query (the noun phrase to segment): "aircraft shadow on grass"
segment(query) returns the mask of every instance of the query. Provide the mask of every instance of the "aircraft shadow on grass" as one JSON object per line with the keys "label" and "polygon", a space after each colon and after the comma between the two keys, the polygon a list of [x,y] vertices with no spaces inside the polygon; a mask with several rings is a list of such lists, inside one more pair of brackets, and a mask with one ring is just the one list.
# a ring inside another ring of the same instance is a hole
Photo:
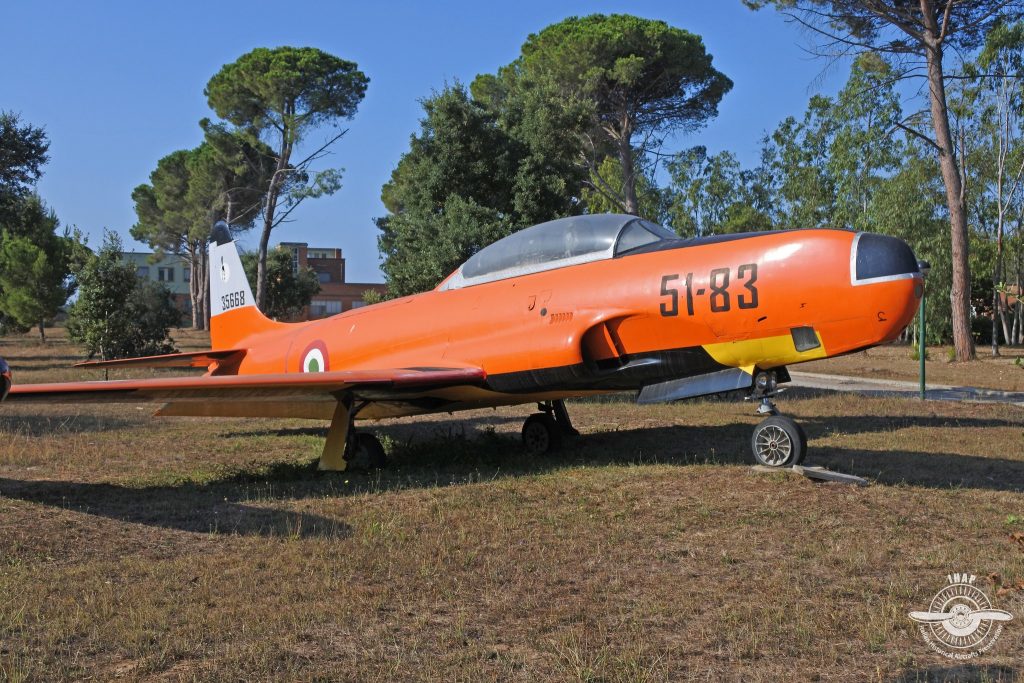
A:
{"label": "aircraft shadow on grass", "polygon": [[954,681],[958,683],[984,683],[1009,682],[1018,680],[1018,670],[1012,667],[999,665],[963,664],[948,666],[934,666],[917,669],[907,670],[890,679],[890,683],[925,683]]}
{"label": "aircraft shadow on grass", "polygon": [[[740,422],[712,427],[682,426],[599,431],[568,440],[562,451],[540,457],[525,456],[516,434],[496,433],[494,428],[519,418],[490,416],[467,423],[457,420],[435,422],[433,434],[424,438],[421,424],[395,424],[375,429],[394,443],[390,468],[372,473],[317,473],[315,460],[303,463],[276,462],[258,473],[234,472],[204,484],[131,487],[114,484],[0,479],[0,495],[134,523],[193,532],[275,536],[346,537],[352,530],[342,521],[318,515],[274,508],[272,502],[452,485],[464,482],[530,475],[563,468],[648,463],[676,465],[713,464],[744,467],[751,464],[747,442],[751,426]],[[814,418],[802,420],[812,441],[808,464],[866,477],[882,485],[906,484],[936,488],[962,487],[1002,491],[1024,491],[1024,461],[905,450],[878,451],[815,445],[813,440],[840,426],[843,433],[877,432],[912,426],[1020,426],[1016,421],[968,418],[952,420],[928,417],[852,417],[838,421],[833,418]],[[234,436],[261,434],[323,434],[322,428],[242,431]]]}
{"label": "aircraft shadow on grass", "polygon": [[351,528],[342,521],[320,515],[276,508],[250,503],[251,498],[268,499],[263,495],[253,496],[250,486],[232,478],[201,485],[187,484],[172,486],[131,487],[114,484],[53,481],[26,481],[0,477],[0,496],[86,513],[125,522],[190,532],[251,536],[297,537],[304,538],[319,537],[342,538],[351,535]]}

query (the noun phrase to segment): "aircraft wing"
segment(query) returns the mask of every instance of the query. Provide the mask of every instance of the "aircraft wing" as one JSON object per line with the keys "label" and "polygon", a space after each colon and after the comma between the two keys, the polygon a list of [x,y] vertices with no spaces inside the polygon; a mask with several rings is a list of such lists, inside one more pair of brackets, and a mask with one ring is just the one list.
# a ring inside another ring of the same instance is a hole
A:
{"label": "aircraft wing", "polygon": [[329,417],[338,396],[343,392],[351,393],[358,401],[399,401],[424,399],[450,388],[482,385],[487,375],[480,367],[454,368],[411,368],[304,373],[184,377],[14,385],[5,401],[13,403],[164,403],[158,414],[177,415],[279,417]]}

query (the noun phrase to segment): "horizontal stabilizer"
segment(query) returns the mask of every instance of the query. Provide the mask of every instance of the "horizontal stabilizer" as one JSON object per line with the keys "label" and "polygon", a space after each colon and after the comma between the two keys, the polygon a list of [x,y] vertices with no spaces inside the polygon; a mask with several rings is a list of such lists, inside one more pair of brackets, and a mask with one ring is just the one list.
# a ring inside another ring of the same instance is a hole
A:
{"label": "horizontal stabilizer", "polygon": [[97,368],[127,367],[154,368],[199,367],[207,367],[214,363],[222,363],[240,360],[246,352],[243,348],[232,350],[213,350],[190,353],[179,353],[142,357],[94,361],[86,361],[74,364],[74,367]]}

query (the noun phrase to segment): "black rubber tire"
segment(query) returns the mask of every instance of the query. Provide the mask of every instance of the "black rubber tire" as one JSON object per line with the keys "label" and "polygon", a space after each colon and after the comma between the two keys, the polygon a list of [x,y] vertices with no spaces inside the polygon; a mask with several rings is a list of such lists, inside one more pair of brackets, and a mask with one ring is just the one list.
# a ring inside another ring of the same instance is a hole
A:
{"label": "black rubber tire", "polygon": [[770,416],[756,426],[751,437],[751,449],[757,463],[770,467],[791,467],[802,462],[806,453],[806,436],[795,421],[785,416]]}
{"label": "black rubber tire", "polygon": [[522,435],[523,443],[527,453],[531,455],[542,455],[558,449],[561,445],[562,431],[553,418],[548,413],[535,413],[527,418],[522,429]]}
{"label": "black rubber tire", "polygon": [[807,436],[804,429],[800,423],[794,421],[800,437],[801,447],[798,458],[794,464],[797,465],[801,465],[806,457],[808,448],[807,447]]}
{"label": "black rubber tire", "polygon": [[353,438],[346,459],[346,469],[354,471],[365,471],[384,468],[387,463],[387,458],[383,447],[378,438],[370,432],[357,432]]}

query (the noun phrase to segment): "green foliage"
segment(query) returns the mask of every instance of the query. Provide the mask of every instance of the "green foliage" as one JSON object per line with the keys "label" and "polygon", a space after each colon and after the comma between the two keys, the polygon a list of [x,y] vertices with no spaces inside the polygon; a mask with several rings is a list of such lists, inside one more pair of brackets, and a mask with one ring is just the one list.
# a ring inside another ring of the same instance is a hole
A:
{"label": "green foliage", "polygon": [[678,153],[667,164],[671,182],[665,193],[667,221],[681,236],[700,236],[724,233],[763,230],[772,228],[771,203],[758,171],[743,170],[735,156],[729,152],[723,152],[709,157],[704,146],[697,146]]}
{"label": "green foliage", "polygon": [[[294,273],[291,253],[284,249],[279,248],[269,251],[267,261],[268,285],[266,302],[263,310],[266,315],[274,319],[289,319],[299,314],[310,302],[313,296],[320,291],[321,287],[315,271],[309,267]],[[242,263],[250,284],[256,283],[257,255],[253,252],[246,252],[241,254]]]}
{"label": "green foliage", "polygon": [[871,53],[890,56],[903,70],[890,83],[899,78],[921,77],[926,82],[918,91],[928,100],[925,109],[931,113],[931,133],[914,129],[914,117],[896,123],[905,131],[929,142],[929,150],[941,165],[950,227],[950,259],[952,266],[950,314],[958,360],[969,360],[975,357],[971,317],[972,266],[969,260],[971,232],[968,222],[969,181],[964,182],[967,169],[962,168],[963,135],[954,135],[946,93],[949,79],[946,74],[945,55],[955,55],[964,60],[1002,25],[1011,25],[1024,17],[1024,5],[1017,0],[974,0],[970,2],[927,0],[888,3],[865,0],[743,0],[752,9],[773,6],[812,30],[820,39],[823,52],[834,59],[838,45],[839,54]]}
{"label": "green foliage", "polygon": [[252,137],[265,136],[274,143],[273,167],[262,206],[263,224],[257,257],[256,301],[262,309],[266,304],[267,274],[266,261],[270,234],[303,200],[337,192],[341,185],[341,169],[332,169],[310,172],[311,164],[325,154],[327,148],[345,133],[338,133],[310,155],[297,163],[292,160],[293,152],[310,130],[322,125],[334,125],[353,116],[370,80],[352,63],[314,48],[279,47],[274,49],[257,48],[226,65],[210,79],[205,90],[209,105],[219,116],[235,126],[238,132]]}
{"label": "green foliage", "polygon": [[[606,157],[591,173],[588,184],[584,186],[581,198],[589,213],[617,213],[622,211],[621,205],[607,193],[598,192],[595,188],[602,182],[606,182],[613,187],[622,187],[624,181],[618,159]],[[652,174],[638,168],[635,174],[636,191],[638,206],[636,215],[660,223],[670,220],[667,214],[666,196],[658,186]]]}
{"label": "green foliage", "polygon": [[41,167],[49,160],[47,154],[49,143],[44,130],[22,122],[18,115],[9,111],[0,111],[0,229],[10,228],[10,223],[19,215],[22,201],[32,193],[32,186],[42,175]]}
{"label": "green foliage", "polygon": [[383,265],[389,292],[401,296],[431,289],[471,255],[483,247],[511,233],[514,227],[496,211],[454,193],[449,195],[438,211],[432,214],[413,211],[399,213],[377,221],[383,232],[379,239],[380,248],[385,257]]}
{"label": "green foliage", "polygon": [[631,211],[658,220],[664,217],[664,198],[654,181],[654,167],[633,151],[634,140],[697,127],[717,112],[717,105],[732,83],[714,68],[699,37],[659,22],[623,15],[568,18],[528,38],[518,59],[495,74],[479,75],[469,91],[457,82],[423,101],[425,117],[381,195],[390,215],[377,220],[389,293],[400,296],[431,288],[477,250],[521,227],[580,212]]}
{"label": "green foliage", "polygon": [[28,327],[38,324],[41,331],[45,320],[53,317],[66,301],[73,286],[69,285],[63,244],[56,238],[52,243],[55,248],[49,253],[24,237],[12,237],[5,232],[0,240],[0,310],[23,326]]}
{"label": "green foliage", "polygon": [[[527,38],[518,60],[499,72],[514,100],[517,92],[544,92],[543,102],[561,101],[580,121],[577,149],[585,155],[590,173],[598,176],[592,188],[619,203],[620,210],[634,213],[638,210],[635,169],[646,165],[637,162],[634,138],[646,140],[674,131],[693,130],[717,114],[717,105],[733,83],[714,68],[700,37],[662,22],[621,14],[606,15],[596,14],[584,17],[570,17]],[[612,153],[619,160],[621,183],[617,185],[599,176],[601,162]]]}
{"label": "green foliage", "polygon": [[391,295],[400,296],[430,289],[473,253],[518,227],[563,215],[571,208],[564,198],[551,191],[550,177],[536,171],[537,156],[528,143],[515,138],[500,122],[498,116],[471,98],[464,87],[457,84],[423,101],[425,114],[419,134],[412,137],[409,151],[402,157],[389,182],[382,188],[382,200],[391,214],[375,221],[382,232],[377,243],[384,257],[383,268]]}
{"label": "green foliage", "polygon": [[368,289],[362,293],[362,299],[367,306],[376,304],[385,301],[387,297],[376,290]]}
{"label": "green foliage", "polygon": [[41,337],[45,339],[44,322],[53,317],[75,291],[77,285],[71,271],[81,259],[83,247],[76,232],[65,231],[58,235],[59,222],[54,212],[46,207],[37,196],[33,195],[21,200],[18,219],[0,234],[0,313],[7,321],[6,327],[10,329],[22,329],[38,325]]}
{"label": "green foliage", "polygon": [[352,62],[339,58],[315,48],[278,47],[273,49],[257,48],[226,65],[208,81],[205,91],[210,107],[222,118],[242,129],[249,128],[262,132],[271,129],[287,131],[287,144],[295,144],[306,129],[353,116],[370,80]]}
{"label": "green foliage", "polygon": [[200,146],[191,150],[175,151],[159,160],[156,168],[150,175],[150,183],[137,186],[132,194],[138,219],[131,231],[132,236],[158,250],[179,254],[187,251],[190,242],[205,242],[212,225],[218,220],[226,220],[234,231],[251,227],[258,214],[261,201],[272,173],[271,150],[261,143],[254,143],[242,135],[203,121],[206,138]]}
{"label": "green foliage", "polygon": [[[732,85],[731,81],[712,67],[712,57],[705,50],[700,37],[660,21],[619,14],[607,15],[594,14],[586,17],[571,17],[528,37],[522,48],[522,55],[513,67],[527,80],[550,80],[567,92],[592,103],[595,120],[616,125],[631,125],[638,131],[694,128],[717,114],[717,104]],[[622,113],[631,121],[621,124]]]}
{"label": "green foliage", "polygon": [[131,229],[131,237],[149,244],[152,248],[173,253],[180,253],[191,239],[197,223],[197,209],[186,201],[189,185],[188,161],[192,153],[186,150],[178,150],[160,159],[155,170],[150,175],[150,184],[137,185],[132,194],[138,221]]}
{"label": "green foliage", "polygon": [[[901,169],[878,187],[868,209],[866,221],[872,231],[895,236],[904,240],[913,248],[917,257],[930,263],[931,269],[926,281],[926,322],[927,344],[938,344],[950,338],[952,331],[949,307],[949,295],[952,279],[949,232],[943,228],[948,220],[944,212],[945,197],[937,163],[927,151],[910,145],[905,152]],[[916,322],[912,333],[917,335]]]}
{"label": "green foliage", "polygon": [[[148,244],[158,252],[167,252],[182,255],[195,274],[206,272],[206,246],[211,227],[216,220],[224,220],[236,231],[251,228],[258,215],[273,169],[272,152],[265,144],[204,119],[200,124],[205,133],[205,142],[191,150],[179,150],[160,159],[150,177],[150,183],[137,186],[132,194],[138,220],[131,230],[132,237]],[[194,326],[205,327],[208,293],[200,277],[191,282],[190,291]]]}
{"label": "green foliage", "polygon": [[855,59],[847,82],[835,100],[821,96],[813,96],[803,117],[800,121],[793,117],[786,118],[765,142],[764,158],[767,169],[774,181],[779,197],[779,221],[782,226],[800,228],[829,226],[865,230],[871,229],[869,218],[871,203],[876,192],[899,167],[904,148],[901,138],[893,135],[902,116],[892,68],[883,60],[870,52]]}
{"label": "green foliage", "polygon": [[97,354],[103,359],[152,355],[175,352],[173,341],[168,334],[170,327],[178,325],[180,315],[170,298],[170,294],[162,285],[137,278],[134,266],[122,261],[122,245],[117,234],[107,231],[101,249],[84,263],[78,273],[79,297],[69,311],[68,332],[70,338],[83,346],[91,358]]}
{"label": "green foliage", "polygon": [[[868,0],[743,0],[744,5],[755,10],[770,6],[821,31],[821,39],[829,43],[896,54],[920,54],[924,48],[924,27],[941,28],[947,50],[970,51],[978,47],[992,28],[1002,23],[1015,21],[1023,13],[1019,3],[1005,0],[976,0],[950,3],[948,20],[942,16],[947,4],[939,0],[928,0],[924,3],[912,2],[881,3]],[[931,8],[932,17],[925,16],[922,7]]]}

